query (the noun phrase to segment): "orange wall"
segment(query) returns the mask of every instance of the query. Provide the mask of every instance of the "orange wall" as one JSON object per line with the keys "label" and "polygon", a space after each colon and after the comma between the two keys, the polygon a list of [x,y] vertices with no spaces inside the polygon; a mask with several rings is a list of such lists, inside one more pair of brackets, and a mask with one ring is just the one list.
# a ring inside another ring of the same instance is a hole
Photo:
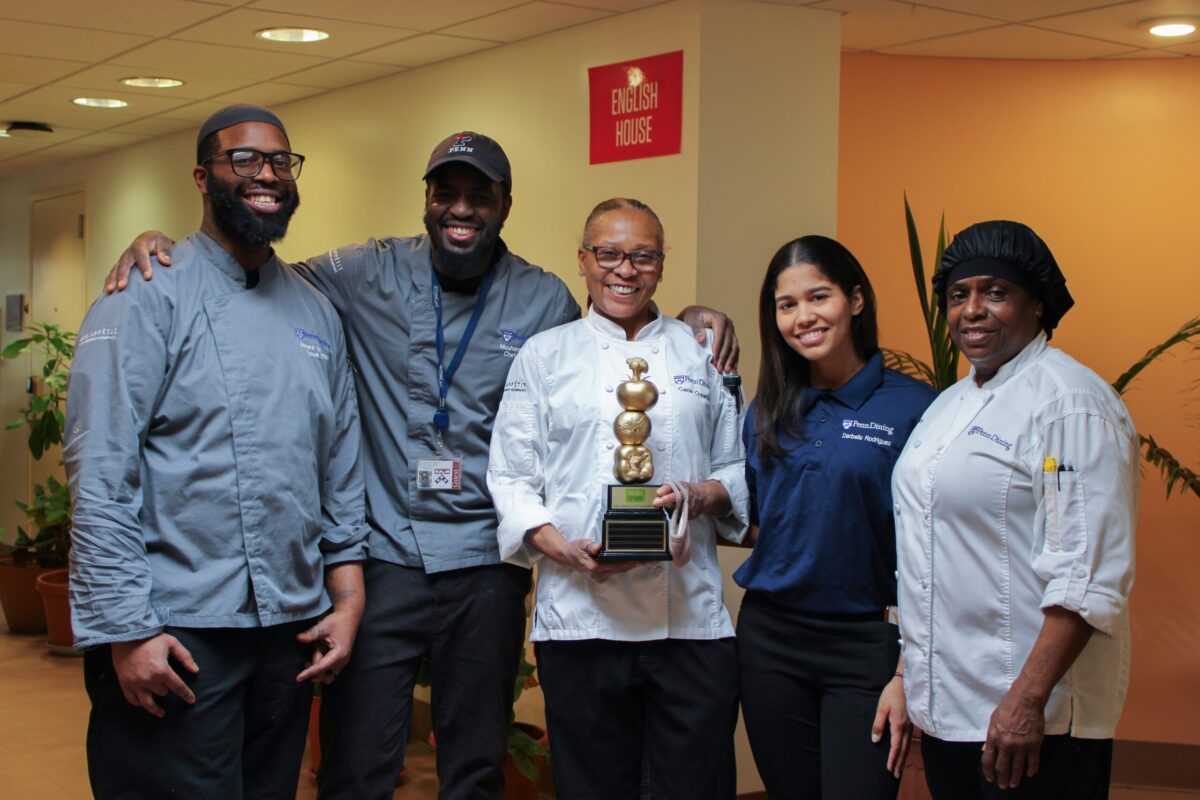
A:
{"label": "orange wall", "polygon": [[[842,63],[838,205],[839,237],[867,267],[880,300],[884,343],[929,358],[907,255],[902,199],[906,190],[921,230],[927,259],[935,244],[938,217],[944,209],[950,234],[983,219],[1006,218],[1027,222],[1048,242],[1066,275],[1077,304],[1056,333],[1054,343],[1111,380],[1200,309],[1200,59],[1060,62],[917,58],[844,53]],[[1136,582],[1132,604],[1134,642],[1131,686],[1119,738],[1200,744],[1194,713],[1200,706],[1200,506],[1194,495],[1163,500],[1163,484],[1154,472],[1143,473]],[[1200,468],[1200,396],[1195,353],[1182,352],[1144,372],[1125,397],[1140,432],[1149,433],[1193,468]]]}

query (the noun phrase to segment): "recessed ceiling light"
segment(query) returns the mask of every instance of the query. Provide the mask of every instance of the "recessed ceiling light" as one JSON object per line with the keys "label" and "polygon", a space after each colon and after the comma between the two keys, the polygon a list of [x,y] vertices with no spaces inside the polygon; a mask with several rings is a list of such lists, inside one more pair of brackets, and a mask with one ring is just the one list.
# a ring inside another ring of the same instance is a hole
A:
{"label": "recessed ceiling light", "polygon": [[3,132],[7,138],[34,138],[44,135],[52,134],[53,130],[51,126],[45,123],[30,121],[11,121]]}
{"label": "recessed ceiling light", "polygon": [[1197,30],[1197,20],[1192,18],[1157,18],[1143,21],[1140,26],[1154,35],[1161,37],[1179,37],[1189,35]]}
{"label": "recessed ceiling light", "polygon": [[120,79],[120,83],[128,86],[140,88],[157,88],[161,89],[178,87],[184,85],[183,81],[177,79],[165,77],[128,77]]}
{"label": "recessed ceiling light", "polygon": [[94,108],[101,108],[110,109],[123,108],[129,106],[128,102],[118,99],[108,98],[80,97],[73,99],[72,102],[77,105]]}
{"label": "recessed ceiling light", "polygon": [[314,29],[302,28],[281,27],[260,30],[255,33],[256,37],[269,41],[285,43],[306,43],[320,41],[330,38],[330,34],[324,31]]}

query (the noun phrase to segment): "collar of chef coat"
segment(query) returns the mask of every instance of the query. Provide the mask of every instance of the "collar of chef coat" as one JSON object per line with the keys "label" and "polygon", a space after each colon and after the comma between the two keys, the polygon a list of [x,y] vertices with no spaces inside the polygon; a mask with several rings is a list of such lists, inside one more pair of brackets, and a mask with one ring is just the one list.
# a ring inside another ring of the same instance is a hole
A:
{"label": "collar of chef coat", "polygon": [[1000,387],[1024,369],[1024,367],[1038,360],[1048,346],[1044,332],[1039,332],[1029,344],[1019,353],[999,368],[995,376],[980,386],[975,382],[975,369],[973,365],[965,379],[969,386],[977,388],[981,391],[992,392]]}
{"label": "collar of chef coat", "polygon": [[[624,342],[628,340],[625,330],[615,322],[590,309],[586,317],[592,328],[604,338],[613,339]],[[662,333],[663,323],[663,318],[656,306],[652,303],[649,308],[654,317],[648,324],[642,327],[634,337],[634,341],[645,340],[656,337]]]}
{"label": "collar of chef coat", "polygon": [[882,355],[877,351],[854,376],[841,386],[834,390],[826,390],[808,389],[805,394],[804,412],[807,413],[820,398],[831,398],[845,406],[857,410],[866,402],[883,381]]}
{"label": "collar of chef coat", "polygon": [[[212,238],[202,232],[198,231],[192,235],[191,239],[204,258],[242,286],[246,285],[246,270],[230,253],[223,248]],[[262,286],[275,278],[278,273],[279,265],[279,259],[272,248],[271,254],[265,263],[258,268],[259,279],[258,286]]]}

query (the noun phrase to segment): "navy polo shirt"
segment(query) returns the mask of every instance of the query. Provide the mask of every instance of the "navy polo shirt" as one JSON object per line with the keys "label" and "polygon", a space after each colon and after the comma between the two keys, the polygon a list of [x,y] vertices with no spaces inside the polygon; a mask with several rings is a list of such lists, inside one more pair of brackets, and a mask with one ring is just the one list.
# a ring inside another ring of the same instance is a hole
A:
{"label": "navy polo shirt", "polygon": [[796,610],[816,614],[873,614],[896,602],[896,549],[891,494],[891,471],[909,435],[937,393],[929,385],[884,367],[878,352],[845,384],[836,390],[808,390],[801,438],[783,433],[778,440],[786,452],[765,466],[758,454],[758,438],[754,432],[755,404],[751,404],[743,429],[752,523],[760,527],[751,555],[733,576],[738,585]]}

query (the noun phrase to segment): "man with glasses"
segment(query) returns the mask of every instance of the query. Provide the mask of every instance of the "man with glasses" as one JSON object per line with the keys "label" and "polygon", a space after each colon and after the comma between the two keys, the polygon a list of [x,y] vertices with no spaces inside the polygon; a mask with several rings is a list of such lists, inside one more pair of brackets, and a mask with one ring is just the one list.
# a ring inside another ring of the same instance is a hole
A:
{"label": "man with glasses", "polygon": [[[363,567],[370,597],[351,663],[340,681],[327,689],[322,702],[322,763],[319,779],[321,800],[379,800],[390,798],[406,747],[414,681],[423,656],[431,657],[433,721],[438,748],[439,798],[500,798],[514,682],[525,629],[524,599],[532,582],[530,570],[501,562],[496,537],[496,514],[486,487],[489,440],[508,369],[527,337],[579,317],[581,310],[562,281],[511,252],[499,235],[512,207],[512,174],[508,157],[496,141],[474,131],[462,131],[446,138],[433,149],[425,170],[424,236],[386,238],[340,248],[296,266],[341,313],[354,363],[363,425],[370,556]],[[134,262],[148,280],[152,253],[162,261],[171,241],[158,232],[146,232],[123,255],[105,288],[121,286]],[[737,344],[722,315],[694,306],[687,315],[694,328],[712,319],[723,364],[733,368]]]}
{"label": "man with glasses", "polygon": [[330,682],[348,662],[364,603],[362,569],[366,540],[357,405],[341,325],[330,303],[275,255],[270,244],[283,236],[300,198],[295,185],[304,157],[291,152],[284,126],[272,112],[255,106],[232,106],[216,112],[200,129],[193,179],[204,201],[201,229],[175,247],[174,270],[95,302],[82,325],[70,378],[64,454],[73,503],[71,598],[76,646],[85,651],[85,684],[92,703],[87,742],[90,781],[96,798],[294,798],[314,678]]}

